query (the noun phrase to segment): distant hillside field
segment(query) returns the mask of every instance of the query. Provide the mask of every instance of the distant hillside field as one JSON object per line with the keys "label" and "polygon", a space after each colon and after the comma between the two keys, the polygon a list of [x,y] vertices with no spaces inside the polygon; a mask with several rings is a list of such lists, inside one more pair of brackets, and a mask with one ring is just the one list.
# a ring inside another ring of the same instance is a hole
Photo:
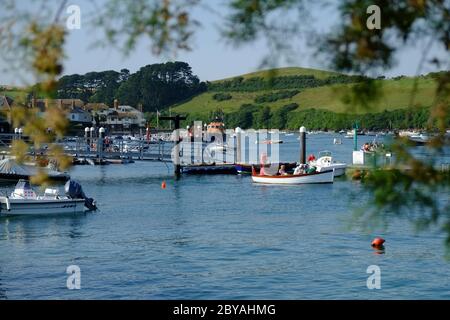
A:
{"label": "distant hillside field", "polygon": [[[210,82],[199,82],[198,77],[193,78],[196,85],[191,88],[189,78],[184,82],[186,89],[184,95],[177,88],[177,82],[168,85],[152,87],[144,92],[137,92],[134,88],[149,88],[148,84],[142,87],[142,77],[130,76],[126,86],[120,90],[101,86],[95,94],[82,100],[89,101],[94,98],[104,102],[115,99],[136,106],[139,102],[149,106],[147,119],[152,127],[157,124],[155,109],[167,115],[169,107],[172,113],[184,114],[189,117],[182,123],[183,127],[197,120],[208,122],[217,117],[222,118],[228,128],[263,128],[296,129],[303,125],[312,130],[338,130],[351,128],[356,121],[364,129],[380,129],[429,128],[429,117],[436,90],[435,74],[415,77],[406,77],[402,76],[391,79],[381,78],[373,81],[382,88],[380,96],[364,106],[350,107],[347,102],[353,93],[352,89],[368,80],[364,77],[312,69],[291,67],[261,71]],[[150,73],[153,85],[163,83],[165,78],[158,80],[166,64],[141,67],[141,73],[148,69],[156,72]],[[24,100],[26,96],[26,89],[3,88],[0,92],[14,99]],[[79,95],[77,74],[61,79],[70,80],[65,92],[70,96],[74,92]],[[112,73],[119,77],[118,72],[108,71],[96,74],[100,77]],[[165,105],[160,98],[162,94],[166,94]],[[182,64],[189,72],[190,68],[187,64]],[[170,105],[169,101],[183,101]],[[446,120],[450,128],[450,116]],[[131,92],[142,94],[137,96]]]}
{"label": "distant hillside field", "polygon": [[[416,78],[404,77],[397,80],[379,80],[383,86],[383,96],[375,103],[370,104],[368,109],[348,109],[343,98],[349,93],[351,87],[355,84],[334,84],[311,88],[300,88],[298,94],[291,98],[261,103],[259,105],[268,107],[273,110],[290,103],[298,103],[298,108],[294,112],[312,108],[323,109],[339,113],[350,113],[363,114],[369,112],[381,112],[385,110],[393,110],[406,108],[410,106],[429,107],[434,97],[436,86],[434,81],[429,77],[421,77],[417,78],[417,89],[413,95],[414,85]],[[213,98],[215,91],[208,91],[172,108],[173,112],[193,114],[207,114],[220,108],[224,113],[235,112],[244,104],[255,104],[255,99],[259,96],[276,92],[281,90],[265,90],[249,92],[227,91],[231,96],[230,100],[218,101]],[[323,79],[339,74],[331,72],[310,69],[296,68],[285,68],[275,70],[274,77],[305,75],[311,75],[319,79]],[[270,72],[264,71],[240,76],[246,80],[254,77],[268,77]],[[213,82],[216,83],[233,79],[233,78]]]}
{"label": "distant hillside field", "polygon": [[0,95],[5,95],[15,100],[23,100],[26,98],[27,94],[26,89],[16,88],[7,89],[1,86],[0,87]]}
{"label": "distant hillside field", "polygon": [[[307,75],[311,75],[317,78],[322,79],[332,76],[340,75],[335,72],[308,68],[292,67],[287,67],[285,68],[280,68],[264,70],[250,73],[242,75],[243,78],[246,79],[258,77],[267,78],[275,76],[288,76]],[[218,80],[212,82],[219,82],[233,79],[234,77],[230,77],[232,78],[227,78]]]}

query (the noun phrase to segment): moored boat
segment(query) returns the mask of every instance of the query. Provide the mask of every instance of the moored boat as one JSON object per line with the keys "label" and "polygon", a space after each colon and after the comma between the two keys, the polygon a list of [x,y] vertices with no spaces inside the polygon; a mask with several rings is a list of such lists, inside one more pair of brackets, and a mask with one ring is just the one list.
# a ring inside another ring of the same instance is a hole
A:
{"label": "moored boat", "polygon": [[252,174],[252,179],[254,183],[271,184],[298,185],[299,184],[316,184],[333,183],[334,179],[334,170],[321,171],[321,172],[316,171],[311,173],[296,174],[274,175],[273,176],[257,174],[254,168]]}
{"label": "moored boat", "polygon": [[182,169],[182,173],[187,174],[236,174],[236,169],[234,165],[230,164],[199,164],[197,165],[188,165],[182,166],[181,171]]}
{"label": "moored boat", "polygon": [[339,162],[334,161],[332,154],[330,151],[320,151],[319,155],[317,160],[313,159],[309,161],[309,165],[312,166],[317,167],[317,170],[320,172],[334,169],[334,176],[337,177],[344,175],[347,167],[347,164]]}
{"label": "moored boat", "polygon": [[422,134],[417,134],[411,135],[408,137],[409,141],[414,143],[417,145],[425,145],[428,141],[429,143],[430,137],[426,134],[420,133]]}
{"label": "moored boat", "polygon": [[[256,165],[241,163],[239,163],[234,165],[238,174],[252,174],[252,168],[253,166],[256,170],[260,170],[261,165],[254,164]],[[279,164],[280,166],[284,165],[286,170],[292,170],[298,165],[295,163],[281,163]]]}
{"label": "moored boat", "polygon": [[60,181],[64,182],[70,179],[70,175],[65,172],[60,172],[46,167],[38,168],[37,166],[33,166],[24,164],[22,165],[18,164],[15,160],[10,158],[5,158],[7,159],[0,160],[0,180],[5,181],[14,181],[16,182],[22,179],[28,180],[37,173],[38,169],[43,170],[48,176],[49,180],[54,181]]}
{"label": "moored boat", "polygon": [[69,181],[66,183],[65,190],[66,195],[60,195],[58,189],[46,188],[44,195],[37,195],[27,180],[20,180],[17,184],[13,192],[8,196],[0,196],[0,216],[7,215],[40,215],[55,214],[74,213],[85,212],[85,207],[89,210],[96,210],[97,208],[93,199],[86,197],[80,185],[74,181]]}

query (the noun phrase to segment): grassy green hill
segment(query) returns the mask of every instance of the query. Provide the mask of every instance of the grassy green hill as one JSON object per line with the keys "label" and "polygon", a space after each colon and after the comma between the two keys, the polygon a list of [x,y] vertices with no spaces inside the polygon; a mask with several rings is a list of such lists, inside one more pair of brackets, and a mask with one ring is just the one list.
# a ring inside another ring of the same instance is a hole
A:
{"label": "grassy green hill", "polygon": [[380,96],[365,106],[350,106],[345,102],[352,95],[354,86],[363,81],[362,77],[345,75],[333,72],[301,68],[282,68],[252,73],[208,83],[207,91],[179,104],[172,106],[172,112],[189,115],[186,124],[193,120],[209,121],[214,115],[222,115],[228,127],[294,129],[304,125],[311,129],[340,129],[351,128],[356,120],[363,128],[372,129],[401,128],[422,128],[428,126],[429,111],[435,97],[436,85],[432,74],[415,77],[399,77],[392,79],[378,79],[374,81],[382,88]]}
{"label": "grassy green hill", "polygon": [[[206,91],[181,103],[171,106],[171,111],[180,114],[188,114],[188,119],[182,125],[186,125],[195,120],[210,121],[216,114],[224,117],[227,127],[296,129],[302,124],[311,129],[340,129],[351,128],[354,122],[358,121],[363,128],[421,128],[428,125],[429,109],[435,97],[436,85],[432,74],[416,77],[398,77],[394,79],[382,79],[374,80],[383,87],[380,97],[365,107],[351,107],[345,102],[354,87],[364,79],[360,77],[347,75],[334,72],[303,68],[292,67],[260,71],[231,78],[208,82]],[[0,92],[15,99],[26,96],[25,91],[12,88]],[[148,119],[153,126],[157,123],[154,113],[148,113]]]}
{"label": "grassy green hill", "polygon": [[8,87],[0,85],[0,95],[6,95],[11,98],[15,100],[23,100],[26,98],[27,94],[26,89],[24,88],[12,87]]}
{"label": "grassy green hill", "polygon": [[[250,73],[239,76],[245,79],[261,77],[266,79],[270,77],[277,76],[290,76],[307,75],[311,75],[317,78],[322,79],[327,78],[333,76],[339,75],[339,73],[334,72],[308,68],[292,67],[286,67],[284,68],[280,68],[264,70]],[[218,80],[212,82],[219,82],[233,79],[234,77],[229,78]]]}
{"label": "grassy green hill", "polygon": [[[435,83],[431,77],[422,77],[418,78],[404,77],[397,80],[390,79],[386,80],[379,80],[383,86],[383,95],[377,102],[369,105],[369,109],[350,109],[344,102],[345,96],[349,94],[353,84],[337,84],[311,88],[299,89],[300,93],[291,98],[260,104],[269,107],[273,110],[290,103],[296,103],[300,106],[294,112],[312,108],[323,109],[339,113],[352,113],[363,114],[369,112],[380,112],[386,110],[393,110],[406,108],[411,106],[427,107],[431,105],[436,88]],[[265,90],[249,92],[227,91],[233,98],[223,101],[218,101],[212,98],[216,91],[209,91],[199,95],[186,102],[172,107],[173,112],[203,115],[207,114],[217,109],[221,109],[226,113],[237,111],[242,104],[255,104],[255,98],[261,95],[275,92],[280,90]],[[283,68],[274,70],[274,77],[304,75],[311,75],[319,79],[323,79],[338,74],[331,72],[300,68]],[[257,77],[268,77],[271,71],[263,71],[240,76],[246,79]],[[417,79],[417,90],[414,96],[412,93],[414,86]],[[232,79],[217,80],[215,83]]]}

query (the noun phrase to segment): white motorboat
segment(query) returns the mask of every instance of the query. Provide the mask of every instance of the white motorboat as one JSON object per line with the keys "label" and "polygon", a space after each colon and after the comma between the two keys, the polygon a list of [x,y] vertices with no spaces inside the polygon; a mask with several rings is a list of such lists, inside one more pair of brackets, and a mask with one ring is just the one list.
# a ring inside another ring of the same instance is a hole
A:
{"label": "white motorboat", "polygon": [[333,170],[309,173],[297,174],[275,175],[263,175],[257,174],[253,167],[252,174],[252,179],[254,183],[273,184],[295,185],[302,184],[316,184],[333,183],[334,179],[334,175]]}
{"label": "white motorboat", "polygon": [[60,195],[58,189],[46,188],[44,195],[38,195],[31,187],[29,182],[25,180],[20,180],[17,184],[13,192],[8,196],[0,196],[0,216],[9,215],[35,215],[58,214],[83,212],[87,209],[92,211],[97,209],[93,199],[87,198],[84,194],[81,187],[77,182],[69,180],[65,187],[66,195]]}
{"label": "white motorboat", "polygon": [[344,137],[344,138],[349,139],[353,139],[354,137],[354,131],[352,130],[348,131],[347,132]]}
{"label": "white motorboat", "polygon": [[410,141],[416,144],[417,145],[423,145],[430,141],[430,136],[426,134],[422,133],[418,134],[415,134],[411,135],[408,137],[409,141]]}
{"label": "white motorboat", "polygon": [[308,161],[310,166],[315,166],[319,172],[331,170],[335,169],[334,170],[334,176],[337,177],[344,175],[347,167],[347,164],[339,162],[335,162],[330,151],[320,151],[319,155],[317,160]]}

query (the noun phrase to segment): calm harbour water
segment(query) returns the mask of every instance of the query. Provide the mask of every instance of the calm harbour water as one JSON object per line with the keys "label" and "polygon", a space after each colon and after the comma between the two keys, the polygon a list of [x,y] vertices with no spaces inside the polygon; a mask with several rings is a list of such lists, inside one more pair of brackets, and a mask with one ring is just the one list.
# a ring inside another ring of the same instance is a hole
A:
{"label": "calm harbour water", "polygon": [[[432,229],[417,235],[407,220],[392,221],[388,229],[370,233],[347,228],[355,208],[363,206],[370,195],[363,192],[359,183],[340,179],[331,185],[271,186],[252,184],[250,177],[228,175],[206,176],[185,176],[179,181],[172,180],[172,168],[160,163],[137,163],[129,165],[81,166],[72,168],[72,177],[80,181],[87,195],[96,199],[100,210],[94,213],[53,217],[25,217],[0,218],[0,298],[7,299],[349,299],[450,299],[450,261],[444,259],[444,235]],[[326,149],[333,151],[337,160],[351,162],[352,140],[343,139],[344,145],[332,145],[332,135],[313,135],[308,137],[308,154]],[[298,160],[299,147],[296,137],[281,137],[287,142],[280,146],[282,161]],[[68,290],[66,286],[66,267],[77,264],[81,269],[81,290]],[[367,267],[374,264],[381,268],[381,290],[367,290]],[[385,254],[376,254],[369,244],[376,235],[387,239]],[[167,180],[167,189],[161,189],[162,180]],[[2,190],[11,190],[12,186],[3,186]],[[352,201],[350,194],[360,194]]]}

